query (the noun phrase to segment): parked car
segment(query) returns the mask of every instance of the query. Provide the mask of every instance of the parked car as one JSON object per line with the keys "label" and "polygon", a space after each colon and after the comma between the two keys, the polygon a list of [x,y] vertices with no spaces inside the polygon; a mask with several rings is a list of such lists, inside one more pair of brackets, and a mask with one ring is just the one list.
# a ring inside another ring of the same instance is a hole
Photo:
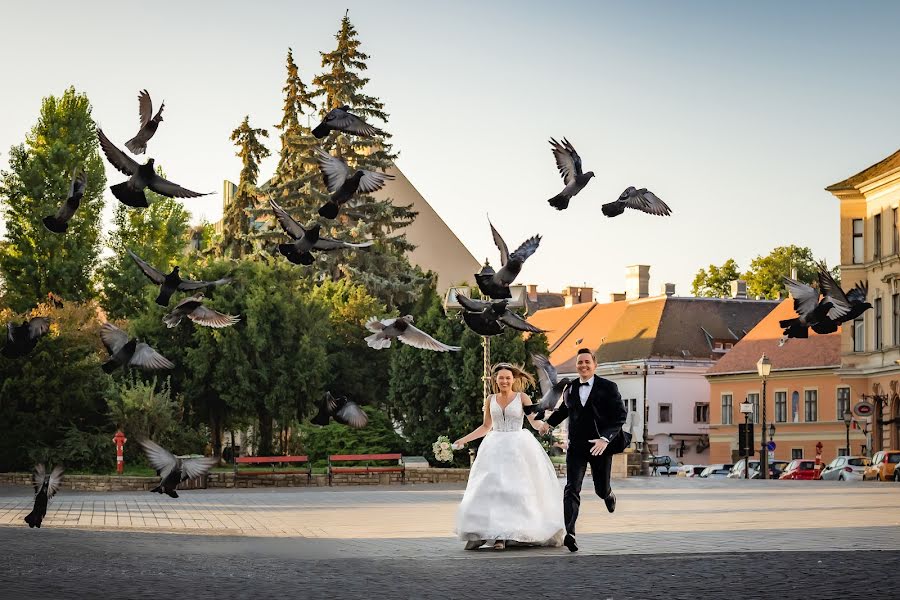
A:
{"label": "parked car", "polygon": [[[769,470],[769,474],[768,479],[779,479],[781,474],[783,473],[790,461],[782,460],[774,460],[768,464]],[[751,463],[751,472],[750,477],[753,479],[762,479],[759,466],[754,469]]]}
{"label": "parked car", "polygon": [[900,450],[892,450],[890,451],[879,451],[873,457],[870,465],[866,467],[863,476],[863,480],[869,480],[888,481],[895,478],[897,464],[900,463]]}
{"label": "parked car", "polygon": [[817,479],[819,473],[816,468],[816,464],[814,460],[796,459],[790,462],[787,467],[778,479],[791,480],[812,480]]}
{"label": "parked car", "polygon": [[704,468],[699,475],[700,478],[718,479],[727,477],[733,466],[732,464],[713,464],[715,465],[710,465]]}
{"label": "parked car", "polygon": [[820,478],[824,480],[853,481],[862,479],[866,467],[870,465],[871,461],[868,457],[854,456],[841,456],[836,458],[823,468],[821,474]]}
{"label": "parked car", "polygon": [[706,468],[706,465],[682,465],[679,469],[677,476],[682,477],[699,477],[700,473]]}
{"label": "parked car", "polygon": [[[727,476],[728,478],[741,479],[747,477],[747,474],[745,470],[745,466],[747,459],[743,458],[734,464]],[[751,458],[749,462],[750,474],[752,476],[754,471],[759,470],[759,461]]]}
{"label": "parked car", "polygon": [[649,465],[651,469],[651,475],[655,474],[660,475],[672,476],[677,474],[681,463],[680,463],[669,456],[664,455],[660,456],[651,456]]}

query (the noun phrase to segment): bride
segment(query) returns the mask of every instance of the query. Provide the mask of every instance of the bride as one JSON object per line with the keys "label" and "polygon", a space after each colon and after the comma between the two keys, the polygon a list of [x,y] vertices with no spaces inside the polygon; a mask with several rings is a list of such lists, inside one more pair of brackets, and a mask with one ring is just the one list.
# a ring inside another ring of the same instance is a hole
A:
{"label": "bride", "polygon": [[[466,541],[466,550],[475,550],[490,540],[494,540],[493,549],[502,550],[509,541],[527,544],[560,546],[565,534],[563,511],[563,494],[553,465],[545,451],[532,434],[523,429],[524,406],[532,403],[528,395],[523,393],[526,384],[534,384],[533,378],[522,368],[506,363],[494,365],[492,384],[494,392],[485,402],[483,424],[452,444],[456,450],[473,440],[484,437],[472,466],[464,496],[458,510],[456,528],[459,539]],[[540,425],[528,414],[529,423],[536,431]]]}

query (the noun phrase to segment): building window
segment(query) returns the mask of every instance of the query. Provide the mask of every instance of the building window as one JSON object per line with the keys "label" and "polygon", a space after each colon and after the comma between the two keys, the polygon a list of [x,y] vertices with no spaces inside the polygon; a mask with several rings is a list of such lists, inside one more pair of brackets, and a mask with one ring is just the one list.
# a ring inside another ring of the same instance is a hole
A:
{"label": "building window", "polygon": [[787,391],[775,391],[775,422],[787,422]]}
{"label": "building window", "polygon": [[796,390],[792,393],[791,410],[791,422],[796,423],[800,422],[799,413],[799,394]]}
{"label": "building window", "polygon": [[804,394],[805,422],[817,422],[817,390],[805,390]]}
{"label": "building window", "polygon": [[875,325],[874,346],[875,350],[882,350],[882,299],[877,297],[874,301]]}
{"label": "building window", "polygon": [[637,408],[637,398],[633,398],[631,399],[626,400],[626,406],[627,404],[629,410],[633,412],[636,412]]}
{"label": "building window", "polygon": [[722,414],[721,423],[724,425],[729,425],[733,423],[733,398],[731,394],[722,394],[721,397]]}
{"label": "building window", "polygon": [[694,414],[694,423],[709,423],[709,403],[695,403]]}
{"label": "building window", "polygon": [[863,232],[864,222],[862,219],[853,219],[852,224],[852,238],[853,242],[852,249],[852,262],[855,264],[860,264],[864,262],[863,258],[864,254]]}
{"label": "building window", "polygon": [[900,225],[898,222],[898,208],[892,208],[892,253],[896,254],[900,253],[900,229],[898,229],[898,225]]}
{"label": "building window", "polygon": [[877,259],[881,257],[882,245],[882,237],[881,214],[876,214],[873,219],[874,223],[873,258]]}
{"label": "building window", "polygon": [[841,421],[845,413],[846,412],[850,411],[850,387],[841,387],[837,389],[837,404],[836,421]]}
{"label": "building window", "polygon": [[847,448],[843,447],[839,447],[841,448],[838,448],[837,455],[840,456],[848,456]]}
{"label": "building window", "polygon": [[860,316],[853,320],[852,338],[853,336],[853,352],[865,352],[865,339],[864,320],[862,316]]}
{"label": "building window", "polygon": [[759,423],[759,393],[749,393],[747,396],[748,401],[753,405],[753,410],[750,421],[752,423]]}
{"label": "building window", "polygon": [[791,458],[792,460],[797,459],[802,459],[803,457],[803,452],[802,448],[792,448],[791,451]]}
{"label": "building window", "polygon": [[671,423],[671,404],[659,404],[659,423]]}

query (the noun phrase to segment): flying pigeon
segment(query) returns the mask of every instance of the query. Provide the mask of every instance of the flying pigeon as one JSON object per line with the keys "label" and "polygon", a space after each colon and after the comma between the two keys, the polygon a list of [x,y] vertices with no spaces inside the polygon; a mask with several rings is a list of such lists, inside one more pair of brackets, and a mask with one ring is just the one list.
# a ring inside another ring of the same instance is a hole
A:
{"label": "flying pigeon", "polygon": [[[868,286],[867,282],[857,282],[851,290],[845,293],[831,275],[824,263],[820,263],[818,277],[819,287],[824,299],[833,304],[833,308],[827,314],[828,320],[819,326],[813,324],[813,329],[818,333],[830,333],[837,330],[837,326],[845,322],[851,322],[873,306],[866,301]],[[846,312],[843,307],[847,307]]]}
{"label": "flying pigeon", "polygon": [[614,217],[623,213],[627,207],[653,215],[664,216],[669,216],[671,213],[669,206],[654,194],[645,188],[637,189],[630,185],[619,197],[616,201],[602,205],[601,209],[604,215],[608,217]]}
{"label": "flying pigeon", "polygon": [[318,414],[310,421],[314,424],[323,426],[328,425],[330,418],[341,424],[356,428],[360,428],[365,427],[368,422],[368,417],[364,411],[354,402],[349,400],[344,396],[334,398],[330,392],[326,392],[319,406]]}
{"label": "flying pigeon", "polygon": [[394,175],[359,169],[351,169],[342,158],[333,156],[318,147],[316,150],[317,158],[328,191],[332,194],[328,202],[319,209],[318,214],[324,218],[333,219],[337,217],[341,206],[347,202],[356,193],[368,194],[379,190],[385,185],[386,181],[394,179]]}
{"label": "flying pigeon", "polygon": [[240,316],[227,315],[209,308],[203,305],[204,294],[200,293],[178,303],[172,312],[163,317],[163,321],[169,329],[177,326],[185,316],[199,325],[214,328],[222,328],[234,325],[240,321]]}
{"label": "flying pigeon", "polygon": [[107,322],[102,325],[100,331],[100,338],[111,357],[101,366],[104,372],[111,373],[120,366],[131,366],[150,371],[155,370],[172,369],[175,365],[147,344],[131,338],[122,330]]}
{"label": "flying pigeon", "polygon": [[413,318],[411,315],[383,320],[371,317],[364,326],[374,334],[364,338],[370,348],[382,349],[391,347],[391,340],[395,338],[412,347],[440,352],[453,351],[459,351],[460,347],[443,344],[412,325]]}
{"label": "flying pigeon", "polygon": [[73,174],[68,193],[67,198],[58,209],[55,215],[51,215],[44,217],[43,222],[47,229],[55,233],[64,233],[67,229],[69,220],[72,218],[79,207],[86,188],[87,178],[86,173],[82,170],[76,168]]}
{"label": "flying pigeon", "polygon": [[164,196],[172,198],[191,198],[209,195],[205,193],[198,193],[184,188],[158,175],[155,171],[154,165],[155,159],[150,158],[144,165],[140,165],[113,144],[98,127],[97,132],[101,147],[110,164],[122,173],[130,177],[127,181],[114,185],[110,189],[118,200],[128,206],[136,208],[144,208],[149,206],[144,193],[145,188]]}
{"label": "flying pigeon", "polygon": [[134,254],[131,250],[127,250],[128,254],[150,280],[155,284],[160,285],[160,292],[155,301],[159,306],[168,306],[171,296],[177,291],[192,291],[207,287],[226,284],[230,282],[231,278],[224,278],[213,281],[203,281],[181,280],[179,272],[181,267],[175,266],[169,274],[165,275]]}
{"label": "flying pigeon", "polygon": [[534,353],[531,357],[532,365],[537,369],[541,390],[543,395],[540,402],[524,407],[525,414],[536,413],[537,420],[545,420],[548,411],[554,411],[566,386],[572,382],[572,378],[558,379],[558,373],[546,356]]}
{"label": "flying pigeon", "polygon": [[32,478],[35,491],[34,506],[32,512],[24,518],[25,522],[29,525],[29,528],[40,528],[43,520],[45,518],[49,501],[57,492],[60,487],[64,470],[62,466],[56,465],[48,477],[46,474],[44,464],[39,464],[35,466]]}
{"label": "flying pigeon", "polygon": [[375,242],[369,241],[358,243],[351,243],[337,240],[320,235],[321,226],[316,224],[306,229],[295,220],[281,207],[270,199],[270,204],[283,230],[294,240],[289,243],[278,245],[279,252],[294,264],[310,265],[315,261],[311,251],[330,251],[348,248],[368,248]]}
{"label": "flying pigeon", "polygon": [[202,476],[218,463],[218,459],[214,457],[207,457],[186,459],[178,458],[170,452],[149,439],[144,439],[139,442],[143,448],[150,463],[160,477],[160,484],[149,491],[162,494],[164,493],[173,498],[179,498],[175,488],[182,482]]}
{"label": "flying pigeon", "polygon": [[7,323],[7,337],[6,342],[0,354],[10,359],[19,358],[26,356],[36,347],[38,340],[49,332],[50,319],[44,317],[36,317],[29,320],[25,320],[20,325],[15,325],[11,322]]}
{"label": "flying pigeon", "polygon": [[146,89],[140,92],[138,97],[139,101],[139,119],[141,128],[135,137],[128,141],[125,145],[133,154],[145,154],[147,142],[152,138],[163,119],[161,114],[164,107],[164,101],[161,105],[156,115],[151,118],[152,112],[152,102],[149,94]]}
{"label": "flying pigeon", "polygon": [[789,338],[808,338],[808,327],[821,325],[828,326],[829,314],[842,315],[849,311],[849,306],[834,303],[825,298],[820,299],[819,291],[808,285],[788,277],[783,277],[784,282],[793,298],[794,309],[798,317],[780,321],[778,325],[784,329],[781,345]]}
{"label": "flying pigeon", "polygon": [[346,105],[333,109],[327,113],[323,121],[311,131],[316,138],[324,138],[333,130],[345,132],[364,137],[371,137],[379,135],[384,135],[382,131],[364,122],[361,118],[349,113],[350,107]]}
{"label": "flying pigeon", "polygon": [[508,300],[485,301],[473,299],[460,295],[456,297],[464,309],[462,316],[467,326],[481,336],[490,336],[500,334],[506,326],[521,331],[535,333],[541,333],[545,331],[532,325],[508,308]]}
{"label": "flying pigeon", "polygon": [[565,184],[564,190],[547,202],[558,210],[563,210],[568,207],[570,199],[579,193],[595,175],[592,171],[582,173],[582,162],[580,157],[567,139],[563,138],[562,144],[551,137],[550,141],[557,166]]}
{"label": "flying pigeon", "polygon": [[498,299],[511,298],[509,287],[518,275],[525,260],[535,252],[539,245],[541,239],[541,235],[536,235],[523,242],[513,253],[509,254],[506,244],[493,225],[489,222],[494,242],[501,254],[501,269],[495,273],[483,272],[475,275],[476,281],[481,292],[492,299]]}

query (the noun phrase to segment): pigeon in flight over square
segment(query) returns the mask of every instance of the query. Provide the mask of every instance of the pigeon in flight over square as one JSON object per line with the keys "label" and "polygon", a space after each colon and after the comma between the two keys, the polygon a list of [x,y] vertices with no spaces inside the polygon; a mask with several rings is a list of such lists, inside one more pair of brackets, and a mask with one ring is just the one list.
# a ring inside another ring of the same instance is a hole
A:
{"label": "pigeon in flight over square", "polygon": [[42,522],[46,515],[49,500],[53,498],[58,491],[62,482],[64,470],[62,466],[56,465],[48,477],[46,474],[44,464],[39,464],[35,466],[32,478],[35,494],[33,510],[23,520],[32,528],[41,528]]}
{"label": "pigeon in flight over square", "polygon": [[604,215],[611,218],[621,214],[628,208],[638,210],[652,215],[663,216],[668,216],[672,213],[670,207],[653,193],[644,188],[638,189],[630,185],[615,201],[602,205],[601,209]]}
{"label": "pigeon in flight over square", "polygon": [[196,281],[180,279],[180,266],[175,266],[167,276],[143,260],[130,250],[126,251],[151,282],[160,286],[160,292],[155,301],[160,306],[168,306],[172,295],[177,291],[193,291],[208,287],[226,284],[230,282],[231,278],[224,278],[213,281]]}
{"label": "pigeon in flight over square", "polygon": [[232,326],[240,321],[240,316],[227,315],[209,308],[203,305],[204,294],[201,293],[183,300],[176,305],[173,311],[163,317],[163,321],[169,329],[177,326],[185,316],[199,325],[214,328],[222,328]]}
{"label": "pigeon in flight over square", "polygon": [[368,422],[368,417],[359,405],[343,396],[334,398],[330,392],[325,392],[323,399],[319,406],[319,410],[316,416],[311,419],[311,423],[322,426],[328,425],[330,418],[341,424],[349,426],[353,428],[361,428],[366,426]]}
{"label": "pigeon in flight over square", "polygon": [[218,459],[214,457],[208,457],[185,459],[179,458],[158,444],[148,439],[139,442],[143,449],[151,466],[155,469],[160,477],[160,483],[150,491],[162,494],[164,493],[173,498],[179,497],[176,491],[177,486],[182,482],[202,476],[218,463]]}
{"label": "pigeon in flight over square", "polygon": [[866,301],[868,286],[867,282],[861,281],[856,283],[850,291],[845,293],[834,279],[824,263],[820,263],[818,275],[819,289],[825,301],[831,302],[833,306],[827,314],[827,324],[820,327],[812,326],[817,333],[830,333],[837,330],[837,326],[843,323],[853,321],[873,306]]}
{"label": "pigeon in flight over square", "polygon": [[160,106],[158,112],[153,117],[152,102],[149,94],[146,89],[139,92],[139,114],[140,130],[134,137],[125,144],[126,148],[136,155],[145,153],[147,143],[155,134],[160,122],[163,122],[162,113],[164,106],[164,101]]}
{"label": "pigeon in flight over square", "polygon": [[85,172],[81,168],[76,168],[74,172],[71,180],[67,197],[58,209],[55,215],[51,215],[44,217],[43,222],[47,229],[55,233],[64,233],[67,229],[68,223],[79,207],[85,191],[87,182],[87,177]]}
{"label": "pigeon in flight over square", "polygon": [[836,316],[846,314],[849,310],[849,305],[831,302],[827,297],[820,300],[820,291],[811,286],[788,277],[783,277],[784,282],[793,299],[794,310],[798,315],[797,317],[780,321],[778,325],[784,329],[781,345],[789,338],[808,338],[808,331],[809,327],[818,328],[828,328],[829,313]]}
{"label": "pigeon in flight over square", "polygon": [[481,336],[490,336],[499,334],[507,327],[520,331],[534,333],[541,333],[545,331],[532,325],[508,308],[508,300],[501,300],[487,301],[472,299],[458,294],[457,299],[464,309],[462,316],[467,326]]}
{"label": "pigeon in flight over square", "polygon": [[350,107],[346,105],[328,111],[322,122],[312,130],[314,136],[320,139],[326,137],[330,132],[334,130],[352,134],[364,137],[372,137],[384,134],[382,131],[366,123],[359,117],[350,113]]}
{"label": "pigeon in flight over square", "polygon": [[376,349],[390,348],[392,339],[398,339],[402,342],[412,347],[440,352],[459,351],[461,347],[448,345],[438,341],[429,335],[412,325],[413,318],[410,314],[405,316],[380,320],[372,316],[365,325],[366,329],[374,333],[364,339],[370,347]]}
{"label": "pigeon in flight over square", "polygon": [[559,194],[548,201],[550,205],[559,210],[567,209],[570,200],[582,190],[595,175],[592,171],[582,173],[582,160],[570,142],[565,137],[561,143],[552,138],[550,140],[557,167],[563,179],[565,187]]}
{"label": "pigeon in flight over square", "polygon": [[172,369],[175,365],[149,345],[134,338],[129,339],[128,334],[112,324],[107,322],[102,325],[100,331],[100,337],[110,356],[108,360],[102,364],[103,372],[111,373],[120,366],[133,367],[148,371]]}
{"label": "pigeon in flight over square", "polygon": [[7,333],[5,345],[0,353],[7,358],[14,359],[26,356],[36,347],[38,340],[49,332],[50,320],[46,317],[36,317],[29,320],[27,319],[19,325],[15,325],[11,322],[7,323]]}
{"label": "pigeon in flight over square", "polygon": [[521,244],[511,255],[504,240],[489,221],[494,242],[501,254],[501,269],[495,273],[483,272],[475,275],[476,281],[481,292],[492,299],[508,299],[512,297],[509,288],[520,272],[523,264],[537,249],[541,240],[541,235],[534,235]]}
{"label": "pigeon in flight over square", "polygon": [[559,379],[557,371],[546,356],[538,354],[532,354],[531,361],[538,373],[540,386],[543,396],[538,403],[523,407],[525,414],[536,413],[537,420],[545,420],[547,413],[554,410],[559,402],[564,390],[574,379],[570,378]]}
{"label": "pigeon in flight over square", "polygon": [[331,155],[320,148],[316,148],[316,155],[328,192],[332,194],[328,202],[319,209],[318,214],[324,218],[333,219],[337,217],[341,206],[350,200],[355,193],[368,194],[380,190],[388,180],[394,180],[394,175],[359,169],[351,169],[342,158]]}
{"label": "pigeon in flight over square", "polygon": [[155,159],[150,158],[142,166],[113,144],[98,127],[97,132],[101,147],[110,164],[122,173],[130,177],[127,181],[111,186],[110,189],[118,200],[129,207],[138,208],[144,208],[148,206],[144,191],[147,188],[161,195],[171,198],[193,198],[208,195],[208,193],[198,193],[182,187],[162,177],[156,173],[154,165]]}
{"label": "pigeon in flight over square", "polygon": [[278,245],[279,252],[294,264],[311,265],[315,261],[312,251],[331,251],[350,248],[356,249],[367,248],[373,245],[372,241],[353,243],[338,240],[322,236],[320,232],[322,226],[315,224],[308,229],[302,226],[294,219],[279,205],[270,199],[269,201],[279,223],[286,234],[292,238],[292,242]]}

